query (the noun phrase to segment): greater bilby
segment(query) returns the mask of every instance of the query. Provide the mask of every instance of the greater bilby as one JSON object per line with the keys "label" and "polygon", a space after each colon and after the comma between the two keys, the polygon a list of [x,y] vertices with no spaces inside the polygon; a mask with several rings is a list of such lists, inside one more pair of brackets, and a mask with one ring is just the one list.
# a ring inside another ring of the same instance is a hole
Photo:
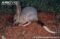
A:
{"label": "greater bilby", "polygon": [[[18,2],[16,5],[16,13],[14,17],[15,22],[13,23],[17,24],[15,23],[19,23],[19,27],[21,24],[21,26],[25,26],[29,25],[32,21],[37,21],[38,23],[39,19],[38,21],[37,10],[33,7],[25,7],[21,12],[21,7]],[[50,33],[57,33],[55,32],[50,30],[45,24],[40,21],[39,24],[41,24],[45,30],[49,32]],[[26,23],[26,24],[25,25],[25,23]]]}

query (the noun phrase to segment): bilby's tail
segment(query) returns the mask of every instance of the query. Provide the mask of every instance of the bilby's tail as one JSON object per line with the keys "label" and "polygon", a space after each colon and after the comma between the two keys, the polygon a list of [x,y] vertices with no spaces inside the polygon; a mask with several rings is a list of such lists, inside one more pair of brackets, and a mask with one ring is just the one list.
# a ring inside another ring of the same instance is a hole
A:
{"label": "bilby's tail", "polygon": [[41,27],[42,27],[48,32],[54,34],[58,32],[56,32],[51,30],[42,22],[38,20],[37,23],[41,25]]}
{"label": "bilby's tail", "polygon": [[54,33],[53,34],[57,33],[57,32],[50,30],[47,26],[43,26],[44,29],[50,33]]}

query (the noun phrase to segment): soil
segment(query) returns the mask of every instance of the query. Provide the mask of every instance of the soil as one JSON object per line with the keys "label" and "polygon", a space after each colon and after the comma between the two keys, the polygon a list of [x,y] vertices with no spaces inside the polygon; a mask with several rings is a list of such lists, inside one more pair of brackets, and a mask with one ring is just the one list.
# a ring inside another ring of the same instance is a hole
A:
{"label": "soil", "polygon": [[[2,16],[0,13],[1,20],[3,17],[4,21],[2,20],[0,23],[2,26],[0,26],[1,29],[2,27],[4,28],[0,30],[1,34],[0,32],[0,39],[1,39],[2,34],[5,34],[3,35],[7,38],[5,39],[60,39],[60,38],[40,38],[43,37],[56,37],[56,35],[54,34],[52,34],[48,32],[42,27],[41,26],[41,25],[36,22],[32,22],[30,25],[23,27],[25,26],[12,25],[13,24],[9,25],[4,25],[6,22],[7,21],[11,23],[12,23],[12,19],[13,15],[4,14],[6,15],[3,14]],[[54,15],[52,14],[46,14],[49,12],[38,12],[41,14],[38,15],[40,20],[43,21],[44,21],[44,24],[47,20],[51,20],[54,19]],[[54,26],[53,24],[49,24],[49,26],[47,26],[48,28],[54,31],[55,31],[58,26],[56,25]],[[51,16],[50,17],[50,15],[51,15]],[[49,16],[49,17],[48,18],[48,16]],[[45,17],[46,17],[46,18],[45,19]],[[56,26],[57,26],[57,27],[56,28]],[[1,32],[1,30],[2,30],[2,31]],[[60,36],[59,35],[59,37],[60,37]]]}

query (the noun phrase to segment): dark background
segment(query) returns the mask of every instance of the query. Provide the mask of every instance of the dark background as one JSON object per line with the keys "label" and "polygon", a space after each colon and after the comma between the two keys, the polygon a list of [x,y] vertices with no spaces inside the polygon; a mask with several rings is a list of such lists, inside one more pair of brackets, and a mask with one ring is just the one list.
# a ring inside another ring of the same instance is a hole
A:
{"label": "dark background", "polygon": [[[21,4],[21,6],[22,8],[27,6],[31,6],[35,7],[38,11],[47,11],[56,12],[60,13],[60,0],[19,0]],[[15,6],[13,6],[1,5],[1,2],[4,1],[16,1],[14,0],[0,0],[0,11],[9,12],[15,12],[16,9]]]}

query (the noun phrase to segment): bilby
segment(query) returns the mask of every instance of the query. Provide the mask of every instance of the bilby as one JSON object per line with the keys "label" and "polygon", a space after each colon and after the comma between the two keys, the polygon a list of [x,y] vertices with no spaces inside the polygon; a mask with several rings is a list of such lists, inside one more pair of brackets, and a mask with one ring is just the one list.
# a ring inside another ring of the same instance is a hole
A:
{"label": "bilby", "polygon": [[[21,6],[20,8],[17,2],[16,6],[17,8],[16,9],[16,13],[14,17],[15,22],[13,23],[19,23],[19,26],[25,26],[29,25],[32,21],[34,21],[38,22],[39,20],[38,21],[37,10],[33,7],[25,7],[24,10],[23,8],[21,12]],[[39,24],[41,24],[45,30],[49,32],[50,33],[54,33],[54,34],[58,32],[51,31],[47,26],[46,27],[44,23],[40,22]],[[26,23],[26,24],[25,25],[25,23]]]}

